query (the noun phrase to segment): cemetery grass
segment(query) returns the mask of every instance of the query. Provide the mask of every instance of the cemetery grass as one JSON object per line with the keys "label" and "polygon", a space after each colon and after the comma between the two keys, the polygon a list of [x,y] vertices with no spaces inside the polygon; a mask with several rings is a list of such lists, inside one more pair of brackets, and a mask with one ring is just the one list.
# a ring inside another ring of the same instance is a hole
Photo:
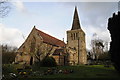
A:
{"label": "cemetery grass", "polygon": [[[36,76],[30,75],[29,75],[26,77],[19,77],[20,79],[18,80],[29,80],[27,79],[32,80],[50,80],[48,79],[56,80],[71,79],[75,80],[80,79],[80,78],[84,80],[85,78],[85,80],[88,79],[93,79],[91,80],[96,79],[94,80],[98,79],[113,80],[113,79],[118,80],[120,80],[120,74],[115,70],[113,66],[108,67],[104,67],[104,65],[80,65],[76,66],[57,66],[58,71],[59,70],[63,70],[63,71],[67,69],[67,70],[71,70],[72,68],[73,72],[74,73],[66,73],[68,74],[63,73],[49,74],[45,75],[41,75],[41,76],[37,74]],[[45,73],[43,72],[48,70],[48,68],[55,68],[57,67],[46,67],[32,66],[32,73],[37,71],[41,73]],[[8,66],[3,73],[8,74],[6,73],[10,72],[16,73],[16,68],[21,67],[20,65],[11,64],[11,67],[7,65],[4,66]]]}
{"label": "cemetery grass", "polygon": [[[63,70],[67,70],[65,69],[69,70],[72,69],[73,71],[73,73],[64,74],[64,73],[55,74],[49,75],[45,75],[33,77],[31,78],[98,78],[96,79],[101,78],[114,79],[112,78],[116,79],[120,79],[120,74],[115,70],[113,66],[108,67],[104,67],[104,65],[81,65],[79,66],[60,66],[56,67],[60,70],[60,69]],[[33,68],[34,71],[36,69],[36,71],[41,71],[42,72],[48,69],[50,67],[40,67],[38,68]]]}

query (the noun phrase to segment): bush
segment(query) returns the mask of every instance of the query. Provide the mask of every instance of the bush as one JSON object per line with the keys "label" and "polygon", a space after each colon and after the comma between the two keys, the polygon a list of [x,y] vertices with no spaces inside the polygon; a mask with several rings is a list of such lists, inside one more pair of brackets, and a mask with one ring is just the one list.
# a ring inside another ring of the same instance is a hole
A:
{"label": "bush", "polygon": [[41,62],[41,66],[46,67],[55,67],[57,65],[55,59],[52,57],[48,57],[44,58]]}
{"label": "bush", "polygon": [[3,64],[2,67],[2,73],[5,74],[13,73],[17,73],[16,68],[15,69],[14,65],[10,64]]}
{"label": "bush", "polygon": [[[15,61],[16,53],[17,48],[12,46],[4,45],[2,45],[2,64],[10,64]],[[0,46],[1,46],[1,45],[0,44]]]}
{"label": "bush", "polygon": [[41,66],[41,62],[37,61],[36,60],[32,66],[33,67],[40,67]]}

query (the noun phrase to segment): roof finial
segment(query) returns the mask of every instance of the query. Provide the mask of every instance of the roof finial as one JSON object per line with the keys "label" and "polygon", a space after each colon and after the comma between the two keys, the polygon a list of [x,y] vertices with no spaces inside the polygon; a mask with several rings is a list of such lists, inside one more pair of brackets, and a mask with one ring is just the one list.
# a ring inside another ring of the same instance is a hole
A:
{"label": "roof finial", "polygon": [[63,41],[64,43],[64,39],[63,37]]}
{"label": "roof finial", "polygon": [[33,28],[36,28],[35,24]]}

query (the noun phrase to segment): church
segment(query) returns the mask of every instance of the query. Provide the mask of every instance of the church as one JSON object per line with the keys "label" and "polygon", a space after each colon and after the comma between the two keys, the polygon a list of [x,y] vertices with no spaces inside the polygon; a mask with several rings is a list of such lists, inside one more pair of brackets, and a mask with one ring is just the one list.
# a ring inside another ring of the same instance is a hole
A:
{"label": "church", "polygon": [[52,56],[55,60],[58,66],[59,65],[72,65],[87,64],[87,54],[86,49],[85,34],[81,27],[77,10],[77,7],[75,7],[75,9],[74,13],[72,26],[71,30],[66,31],[67,35],[67,43],[52,36],[38,29],[34,26],[32,30],[25,41],[19,48],[17,52],[17,54],[15,58],[15,62],[24,64],[29,64],[31,65],[35,63],[33,62],[40,61],[46,57],[48,56]]}

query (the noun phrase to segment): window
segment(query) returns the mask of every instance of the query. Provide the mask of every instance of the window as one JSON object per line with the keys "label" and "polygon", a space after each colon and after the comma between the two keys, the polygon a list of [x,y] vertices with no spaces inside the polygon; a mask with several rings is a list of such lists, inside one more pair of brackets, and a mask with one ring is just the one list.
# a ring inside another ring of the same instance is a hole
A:
{"label": "window", "polygon": [[78,37],[78,33],[76,33],[76,40]]}
{"label": "window", "polygon": [[78,33],[71,33],[71,40],[78,40]]}
{"label": "window", "polygon": [[73,33],[71,33],[71,40],[73,40]]}
{"label": "window", "polygon": [[75,32],[74,35],[74,41],[76,37],[75,36]]}

